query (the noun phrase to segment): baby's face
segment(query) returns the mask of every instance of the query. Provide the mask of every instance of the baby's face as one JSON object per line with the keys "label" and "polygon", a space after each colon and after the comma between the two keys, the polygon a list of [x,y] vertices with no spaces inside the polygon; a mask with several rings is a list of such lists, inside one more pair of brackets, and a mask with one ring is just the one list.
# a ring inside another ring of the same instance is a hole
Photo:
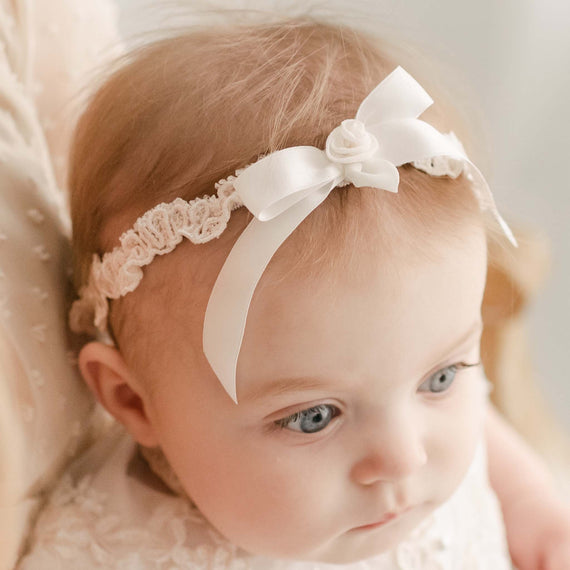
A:
{"label": "baby's face", "polygon": [[[481,366],[461,367],[479,363],[480,313],[486,274],[486,247],[483,231],[476,227],[458,243],[443,244],[431,259],[408,265],[400,260],[368,257],[357,262],[370,265],[370,279],[353,283],[349,272],[337,279],[291,279],[272,286],[269,269],[253,299],[237,368],[238,406],[224,392],[199,349],[189,347],[202,330],[186,338],[170,339],[181,357],[156,362],[161,372],[151,412],[160,443],[185,489],[211,524],[232,542],[250,552],[272,557],[344,563],[370,557],[396,545],[454,492],[466,474],[482,433],[485,408],[484,382]],[[180,311],[196,311],[196,304]]]}

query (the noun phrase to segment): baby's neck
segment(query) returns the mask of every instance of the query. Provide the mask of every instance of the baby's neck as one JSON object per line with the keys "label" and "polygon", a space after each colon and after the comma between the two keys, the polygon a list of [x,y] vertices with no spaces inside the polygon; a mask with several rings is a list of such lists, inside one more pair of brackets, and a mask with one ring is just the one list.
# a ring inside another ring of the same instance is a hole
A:
{"label": "baby's neck", "polygon": [[187,495],[176,474],[175,474],[160,447],[146,447],[139,444],[138,448],[142,457],[146,462],[153,473],[175,494],[186,497],[193,503]]}

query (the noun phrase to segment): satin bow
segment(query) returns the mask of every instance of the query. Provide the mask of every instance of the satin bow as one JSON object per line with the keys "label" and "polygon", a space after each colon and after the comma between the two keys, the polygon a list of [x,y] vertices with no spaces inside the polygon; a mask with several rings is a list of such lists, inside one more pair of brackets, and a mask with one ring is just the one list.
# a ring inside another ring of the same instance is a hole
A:
{"label": "satin bow", "polygon": [[427,123],[418,118],[434,101],[402,67],[397,67],[362,102],[354,119],[345,120],[328,136],[325,151],[311,146],[290,147],[273,153],[246,168],[234,181],[234,186],[245,206],[255,217],[235,243],[220,272],[211,293],[205,316],[203,334],[203,350],[214,372],[229,395],[237,403],[236,380],[237,362],[245,328],[248,310],[256,285],[275,252],[300,223],[321,203],[335,187],[351,183],[357,187],[368,187],[397,192],[399,181],[398,165],[443,155],[465,161],[479,182],[477,192],[482,207],[492,208],[509,238],[516,244],[510,230],[497,211],[490,191],[482,175],[454,142]]}

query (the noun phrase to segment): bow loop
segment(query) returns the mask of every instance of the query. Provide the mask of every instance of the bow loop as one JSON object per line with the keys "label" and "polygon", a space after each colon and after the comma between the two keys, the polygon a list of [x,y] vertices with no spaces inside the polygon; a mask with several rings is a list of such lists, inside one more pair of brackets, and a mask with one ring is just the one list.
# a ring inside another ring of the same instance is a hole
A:
{"label": "bow loop", "polygon": [[317,192],[326,187],[329,191],[342,181],[344,174],[343,167],[330,161],[322,150],[307,145],[280,150],[265,157],[245,169],[233,182],[234,187],[248,210],[260,221],[269,221],[305,199],[313,192]]}
{"label": "bow loop", "polygon": [[360,105],[355,117],[369,127],[377,123],[418,117],[433,104],[433,100],[418,82],[402,68],[399,66],[370,92]]}

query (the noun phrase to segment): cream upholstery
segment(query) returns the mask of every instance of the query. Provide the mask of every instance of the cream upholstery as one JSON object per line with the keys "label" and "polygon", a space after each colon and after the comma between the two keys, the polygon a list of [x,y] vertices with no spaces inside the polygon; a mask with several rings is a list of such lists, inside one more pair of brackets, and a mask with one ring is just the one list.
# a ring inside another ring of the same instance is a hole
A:
{"label": "cream upholstery", "polygon": [[87,74],[104,56],[101,48],[110,46],[104,57],[119,52],[116,12],[109,1],[87,2],[76,0],[0,0],[0,570],[11,569],[25,541],[28,527],[42,501],[43,492],[52,484],[69,458],[99,423],[93,400],[80,378],[76,364],[73,343],[67,332],[66,315],[71,290],[70,279],[69,221],[65,209],[66,153],[74,120],[80,109],[80,98],[75,94]]}

